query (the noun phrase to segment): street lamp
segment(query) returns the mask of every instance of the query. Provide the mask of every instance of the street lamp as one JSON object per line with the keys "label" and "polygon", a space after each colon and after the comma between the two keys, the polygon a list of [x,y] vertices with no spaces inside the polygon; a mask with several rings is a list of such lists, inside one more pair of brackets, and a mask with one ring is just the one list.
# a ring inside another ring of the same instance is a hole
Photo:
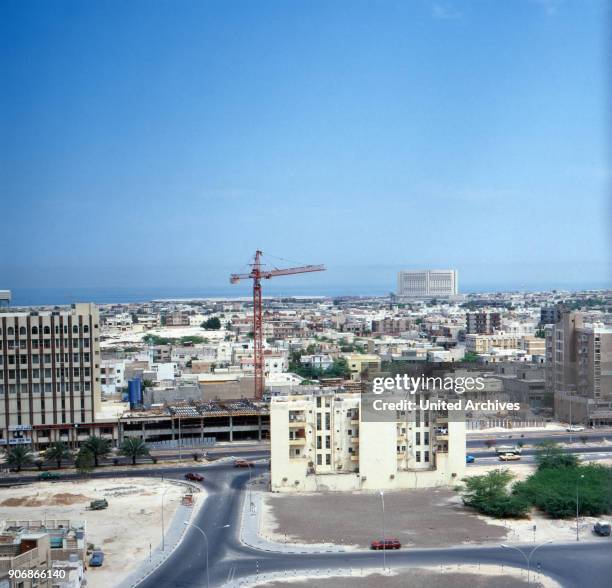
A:
{"label": "street lamp", "polygon": [[527,566],[527,584],[530,585],[530,565],[531,559],[536,550],[544,546],[553,542],[554,541],[550,540],[538,545],[532,549],[528,555],[519,548],[515,546],[503,544],[499,546],[505,549],[513,549],[519,552],[525,559]]}
{"label": "street lamp", "polygon": [[251,473],[252,465],[249,461],[248,465],[249,477],[249,506],[251,513],[253,509],[252,494],[252,478]]}
{"label": "street lamp", "polygon": [[209,551],[208,543],[208,539],[205,533],[202,528],[195,524],[188,521],[184,521],[184,525],[189,527],[190,526],[195,528],[199,530],[203,536],[205,540],[206,548],[206,568],[207,588],[210,588],[209,571],[209,558],[208,549]]}
{"label": "street lamp", "polygon": [[584,474],[582,474],[577,478],[576,485],[576,540],[579,541],[579,486],[580,480],[584,479]]}
{"label": "street lamp", "polygon": [[381,489],[380,494],[382,506],[382,538],[383,548],[382,546],[383,554],[383,573],[386,569],[386,548],[385,525],[385,514],[384,497],[384,493]]}

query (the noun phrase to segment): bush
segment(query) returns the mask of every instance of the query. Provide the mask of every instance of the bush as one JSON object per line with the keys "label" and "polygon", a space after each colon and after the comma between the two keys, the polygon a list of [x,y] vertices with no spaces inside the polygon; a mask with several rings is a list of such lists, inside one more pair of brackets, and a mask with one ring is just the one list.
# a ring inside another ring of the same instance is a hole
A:
{"label": "bush", "polygon": [[535,458],[538,465],[538,470],[550,468],[561,468],[565,467],[574,468],[578,466],[578,458],[576,454],[566,453],[558,444],[548,441],[540,444]]}
{"label": "bush", "polygon": [[463,479],[465,486],[463,497],[464,504],[474,508],[483,514],[501,518],[518,518],[525,517],[531,508],[529,500],[523,495],[509,493],[507,489],[508,484],[515,477],[506,469],[504,470],[495,470],[481,476],[475,476]]}

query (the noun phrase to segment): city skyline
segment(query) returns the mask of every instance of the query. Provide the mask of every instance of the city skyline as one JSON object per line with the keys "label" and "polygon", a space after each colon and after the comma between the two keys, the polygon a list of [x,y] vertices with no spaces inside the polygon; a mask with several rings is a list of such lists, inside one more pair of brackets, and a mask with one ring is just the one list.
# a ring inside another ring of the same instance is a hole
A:
{"label": "city skyline", "polygon": [[[53,6],[4,3],[1,74],[6,81],[0,117],[4,137],[0,154],[3,197],[2,250],[13,252],[0,260],[0,274],[5,288],[168,288],[225,289],[229,273],[243,269],[255,249],[307,263],[326,263],[326,274],[269,286],[269,293],[383,293],[393,289],[398,270],[450,266],[460,271],[462,291],[480,290],[606,287],[610,285],[608,98],[606,70],[608,23],[605,2],[524,2],[507,6],[497,3],[478,7],[464,2],[371,3],[267,3],[258,7],[234,3],[156,3],[141,19],[143,4],[57,2]],[[24,230],[24,225],[42,232],[45,245]]]}

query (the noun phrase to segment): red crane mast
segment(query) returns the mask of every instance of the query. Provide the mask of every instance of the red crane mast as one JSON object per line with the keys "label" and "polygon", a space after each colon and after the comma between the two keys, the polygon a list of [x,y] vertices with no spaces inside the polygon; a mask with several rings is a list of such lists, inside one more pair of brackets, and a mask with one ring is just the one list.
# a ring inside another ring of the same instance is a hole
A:
{"label": "red crane mast", "polygon": [[253,325],[254,347],[255,393],[255,398],[259,400],[263,399],[264,385],[263,327],[262,306],[262,297],[261,280],[279,276],[313,272],[324,271],[325,269],[324,265],[309,265],[291,268],[267,270],[262,268],[261,257],[263,251],[257,250],[255,254],[251,272],[244,274],[231,274],[230,281],[233,285],[244,279],[253,279]]}

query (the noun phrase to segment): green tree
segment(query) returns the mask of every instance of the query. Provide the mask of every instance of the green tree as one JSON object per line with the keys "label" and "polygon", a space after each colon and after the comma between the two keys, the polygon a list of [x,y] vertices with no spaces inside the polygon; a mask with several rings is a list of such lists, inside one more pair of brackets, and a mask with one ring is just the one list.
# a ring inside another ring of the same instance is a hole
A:
{"label": "green tree", "polygon": [[538,469],[568,467],[572,468],[578,466],[578,458],[576,454],[568,453],[556,443],[549,441],[540,443],[534,459],[538,465]]}
{"label": "green tree", "polygon": [[470,363],[477,362],[479,357],[478,354],[471,352],[466,352],[464,356],[461,361]]}
{"label": "green tree", "polygon": [[94,456],[90,450],[86,446],[82,446],[78,452],[75,459],[75,466],[78,471],[83,475],[87,474],[93,470],[95,464],[95,460]]}
{"label": "green tree", "polygon": [[105,457],[111,452],[111,444],[110,440],[94,436],[90,436],[84,441],[82,446],[86,448],[91,454],[94,460],[94,466],[98,468],[100,459]]}
{"label": "green tree", "polygon": [[219,330],[221,327],[221,322],[219,318],[217,317],[210,317],[205,321],[201,324],[201,328],[203,328],[207,330]]}
{"label": "green tree", "polygon": [[57,466],[57,469],[61,469],[62,462],[68,460],[72,457],[72,454],[66,443],[62,442],[54,442],[45,450],[44,455],[45,460],[55,462]]}
{"label": "green tree", "polygon": [[491,471],[484,475],[464,478],[465,488],[463,492],[463,500],[466,505],[474,508],[483,514],[496,517],[505,518],[513,517],[518,518],[526,516],[531,507],[529,500],[523,495],[510,494],[507,487],[514,477],[508,469]]}
{"label": "green tree", "polygon": [[120,451],[121,454],[132,459],[132,465],[136,465],[136,461],[138,457],[146,456],[150,456],[149,450],[144,441],[139,438],[126,438],[122,444]]}
{"label": "green tree", "polygon": [[23,467],[34,464],[34,458],[29,445],[16,445],[14,446],[3,450],[7,464],[10,469],[20,472]]}

